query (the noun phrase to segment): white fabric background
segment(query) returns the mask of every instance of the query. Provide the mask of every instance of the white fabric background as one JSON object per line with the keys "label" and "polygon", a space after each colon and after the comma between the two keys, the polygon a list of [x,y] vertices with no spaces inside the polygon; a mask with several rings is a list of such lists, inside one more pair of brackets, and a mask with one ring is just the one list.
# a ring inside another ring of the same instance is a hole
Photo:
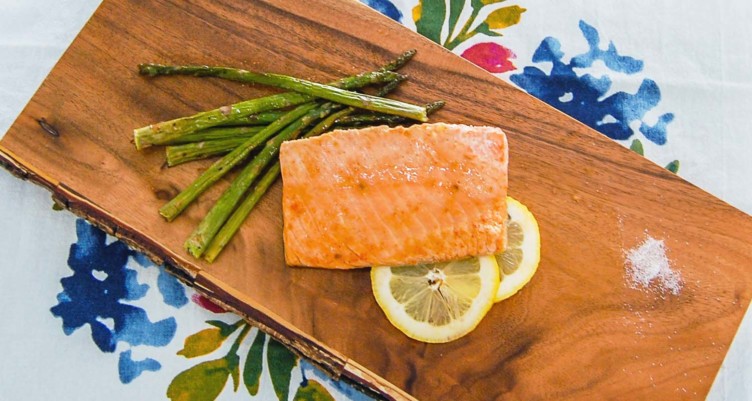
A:
{"label": "white fabric background", "polygon": [[[664,97],[655,114],[672,111],[677,117],[669,127],[668,144],[660,148],[643,140],[647,157],[663,165],[674,159],[681,160],[681,176],[746,212],[752,214],[752,164],[747,155],[752,146],[749,119],[752,115],[752,74],[748,71],[752,60],[752,3],[746,0],[691,2],[676,0],[657,2],[647,0],[623,1],[586,0],[562,2],[533,0],[515,2],[528,8],[522,23],[504,31],[504,44],[517,52],[516,66],[529,65],[534,50],[545,36],[581,38],[561,43],[570,55],[586,49],[576,24],[581,19],[597,26],[603,40],[614,40],[621,53],[645,60],[645,72],[633,80],[635,89],[644,75],[657,81]],[[4,170],[0,172],[0,261],[3,277],[0,287],[0,390],[0,400],[31,399],[150,399],[166,389],[165,375],[145,375],[130,385],[121,385],[112,369],[116,356],[101,353],[89,340],[87,330],[79,330],[70,337],[63,336],[60,321],[48,312],[60,290],[59,278],[69,274],[65,264],[70,244],[75,241],[74,216],[52,211],[48,192],[12,177]],[[99,3],[95,0],[40,0],[32,2],[0,0],[0,135],[4,133]],[[748,313],[708,397],[712,400],[752,400],[752,319]],[[406,12],[405,25],[415,27]],[[412,7],[413,1],[405,1],[408,8]]]}

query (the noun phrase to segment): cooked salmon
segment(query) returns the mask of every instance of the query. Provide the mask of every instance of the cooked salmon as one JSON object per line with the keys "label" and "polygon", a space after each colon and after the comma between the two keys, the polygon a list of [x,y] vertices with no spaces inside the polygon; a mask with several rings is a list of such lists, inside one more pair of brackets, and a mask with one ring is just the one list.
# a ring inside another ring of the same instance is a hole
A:
{"label": "cooked salmon", "polygon": [[494,254],[504,249],[506,238],[506,207],[508,156],[506,136],[499,128],[441,124],[422,124],[409,127],[373,127],[356,130],[337,130],[319,137],[283,143],[280,153],[283,188],[284,247],[287,265],[343,269],[383,265],[396,266],[452,260],[470,256]]}

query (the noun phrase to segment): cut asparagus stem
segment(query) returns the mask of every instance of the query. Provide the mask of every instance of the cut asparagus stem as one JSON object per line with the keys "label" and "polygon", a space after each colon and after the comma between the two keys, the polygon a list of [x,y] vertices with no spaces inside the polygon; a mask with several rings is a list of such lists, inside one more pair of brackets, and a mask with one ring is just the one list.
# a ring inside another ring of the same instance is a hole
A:
{"label": "cut asparagus stem", "polygon": [[249,135],[243,137],[229,138],[205,141],[165,147],[166,160],[169,167],[173,167],[187,162],[204,159],[229,153],[249,139]]}
{"label": "cut asparagus stem", "polygon": [[171,221],[181,213],[191,202],[236,165],[242,161],[258,146],[286,126],[304,115],[316,107],[316,103],[308,103],[299,106],[268,126],[257,135],[249,139],[234,150],[213,164],[190,185],[175,197],[159,209],[159,213],[167,220]]}
{"label": "cut asparagus stem", "polygon": [[301,131],[315,120],[324,118],[339,106],[333,103],[326,103],[311,110],[289,125],[278,135],[268,141],[264,147],[240,173],[226,191],[222,195],[185,243],[186,250],[196,258],[201,257],[206,248],[236,207],[241,198],[261,172],[276,156],[283,141],[297,138]]}
{"label": "cut asparagus stem", "polygon": [[[284,75],[267,73],[258,73],[235,68],[208,66],[171,66],[152,64],[141,64],[140,69],[141,73],[147,75],[185,75],[218,77],[248,83],[258,83],[290,90],[313,97],[320,98],[350,106],[391,115],[401,116],[423,122],[427,120],[425,107],[411,104],[391,99],[383,98],[341,89],[334,86],[317,83]],[[398,78],[399,74],[388,71],[375,73],[378,74],[388,74],[388,78],[380,82],[386,82]]]}
{"label": "cut asparagus stem", "polygon": [[164,143],[155,143],[155,145],[178,145],[206,141],[237,138],[242,137],[247,138],[254,135],[264,129],[265,126],[238,126],[234,127],[222,127],[210,128],[203,130],[193,132],[189,134],[169,141]]}
{"label": "cut asparagus stem", "polygon": [[225,127],[244,126],[248,125],[252,126],[261,125],[266,125],[271,123],[286,113],[286,111],[272,110],[257,114],[253,114],[249,116],[235,120],[236,121],[229,121],[221,124],[219,127]]}
{"label": "cut asparagus stem", "polygon": [[[134,140],[137,150],[150,146],[153,139],[163,136],[178,136],[194,131],[241,120],[251,115],[266,111],[279,109],[300,104],[308,101],[309,97],[294,93],[283,93],[262,98],[250,100],[185,117],[159,123],[134,130]],[[364,76],[371,79],[377,78],[366,73],[345,78],[332,82],[331,85],[347,89],[351,89],[368,85],[362,84]],[[415,54],[416,50],[409,50],[391,62],[381,67],[377,72],[393,71],[400,68],[410,60]]]}
{"label": "cut asparagus stem", "polygon": [[[204,259],[212,263],[233,237],[258,202],[268,189],[272,183],[276,180],[280,173],[279,161],[277,161],[257,183],[245,199],[232,214],[209,244],[204,254]],[[304,135],[303,138],[319,135],[327,131],[334,123],[337,119],[354,111],[354,108],[346,108],[330,115],[321,121]]]}

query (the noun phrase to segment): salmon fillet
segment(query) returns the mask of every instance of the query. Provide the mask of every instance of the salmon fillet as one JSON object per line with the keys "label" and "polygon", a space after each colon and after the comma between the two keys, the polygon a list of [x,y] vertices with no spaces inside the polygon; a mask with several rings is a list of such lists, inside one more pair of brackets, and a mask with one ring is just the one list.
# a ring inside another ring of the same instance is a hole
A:
{"label": "salmon fillet", "polygon": [[287,265],[345,269],[359,267],[409,265],[451,260],[471,256],[493,254],[504,250],[506,238],[506,197],[508,185],[508,154],[506,137],[499,128],[441,124],[422,124],[409,127],[373,127],[357,130],[336,130],[322,136],[283,143],[280,152],[283,185],[283,208],[285,256]]}

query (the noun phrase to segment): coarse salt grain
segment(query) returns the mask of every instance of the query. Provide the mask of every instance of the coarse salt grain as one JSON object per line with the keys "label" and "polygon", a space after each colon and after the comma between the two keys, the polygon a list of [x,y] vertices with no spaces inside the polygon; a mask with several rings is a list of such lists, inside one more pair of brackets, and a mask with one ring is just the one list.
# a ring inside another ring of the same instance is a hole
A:
{"label": "coarse salt grain", "polygon": [[666,254],[666,249],[664,241],[648,236],[645,241],[636,247],[626,252],[626,257],[625,266],[631,287],[637,289],[656,289],[662,292],[668,291],[674,295],[678,295],[681,289],[683,284],[680,272],[672,270],[671,263]]}

